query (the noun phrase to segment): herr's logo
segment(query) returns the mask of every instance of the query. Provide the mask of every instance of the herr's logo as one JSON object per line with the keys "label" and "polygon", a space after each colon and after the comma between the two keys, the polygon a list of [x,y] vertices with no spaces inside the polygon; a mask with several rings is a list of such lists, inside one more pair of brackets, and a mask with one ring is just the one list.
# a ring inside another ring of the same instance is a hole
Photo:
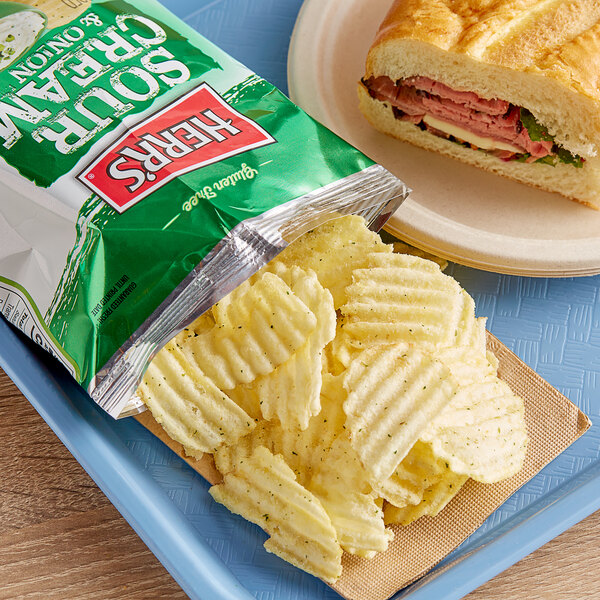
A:
{"label": "herr's logo", "polygon": [[98,195],[120,213],[126,210],[179,175],[192,171],[253,149],[275,143],[275,139],[257,124],[234,109],[207,84],[203,83],[190,92],[136,125],[108,147],[87,166],[77,177],[85,186]]}

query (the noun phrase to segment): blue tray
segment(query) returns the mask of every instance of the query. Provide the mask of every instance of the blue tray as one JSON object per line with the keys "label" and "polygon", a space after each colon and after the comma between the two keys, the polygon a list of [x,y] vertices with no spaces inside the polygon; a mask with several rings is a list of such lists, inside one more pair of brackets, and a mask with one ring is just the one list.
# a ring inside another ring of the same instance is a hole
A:
{"label": "blue tray", "polygon": [[[145,429],[131,419],[116,422],[99,410],[58,364],[0,319],[0,364],[94,480],[193,600],[246,600],[339,599],[338,595],[318,580],[290,566],[261,548],[266,536],[259,528],[228,512],[209,497],[207,483]],[[425,578],[395,595],[395,600],[457,600],[504,569],[600,507],[600,277],[562,280],[532,279],[498,275],[452,265],[449,270],[476,299],[479,315],[489,317],[488,328],[531,366],[584,410],[595,424],[589,431],[489,517],[485,524]],[[302,0],[164,0],[164,4],[219,46],[286,91],[286,63],[288,42]]]}

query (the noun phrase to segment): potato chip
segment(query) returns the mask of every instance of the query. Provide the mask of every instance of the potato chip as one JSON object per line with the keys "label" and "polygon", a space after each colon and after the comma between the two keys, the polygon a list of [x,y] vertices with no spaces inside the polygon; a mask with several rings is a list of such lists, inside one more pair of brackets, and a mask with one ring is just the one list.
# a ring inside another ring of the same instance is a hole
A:
{"label": "potato chip", "polygon": [[344,491],[340,490],[329,490],[325,488],[311,488],[312,492],[318,497],[331,520],[341,546],[345,552],[364,558],[373,558],[377,553],[387,550],[388,545],[393,538],[393,532],[385,527],[383,510],[377,505],[377,495],[373,493],[363,494],[348,489]]}
{"label": "potato chip", "polygon": [[256,427],[254,420],[198,370],[186,360],[181,350],[174,344],[169,344],[159,352],[150,365],[138,390],[141,397],[156,419],[173,439],[181,443],[188,455],[199,458],[206,452],[213,452],[224,444],[232,444]]}
{"label": "potato chip", "polygon": [[486,332],[485,328],[486,318],[475,318],[474,305],[473,299],[463,290],[463,304],[457,333],[454,345],[444,348],[437,348],[434,355],[447,366],[457,382],[464,385],[469,385],[490,376],[495,376],[497,371],[497,362],[492,354],[490,363],[490,355],[486,348]]}
{"label": "potato chip", "polygon": [[469,346],[480,349],[482,353],[485,353],[486,342],[485,329],[486,318],[475,319],[475,307],[474,300],[466,291],[461,289],[462,300],[461,303],[461,311],[455,337],[453,344],[459,346]]}
{"label": "potato chip", "polygon": [[340,310],[345,317],[345,331],[364,346],[370,344],[403,342],[424,345],[428,347],[446,347],[454,344],[463,312],[465,300],[460,287],[454,279],[443,274],[435,263],[414,256],[399,254],[373,254],[368,257],[368,268],[356,269],[353,273],[353,283],[346,288],[347,302]]}
{"label": "potato chip", "polygon": [[239,440],[235,446],[221,448],[215,455],[215,464],[222,474],[230,472],[250,457],[257,447],[263,445],[276,454],[280,454],[296,475],[297,481],[315,494],[320,500],[331,519],[342,547],[347,551],[365,557],[370,557],[375,552],[385,549],[391,536],[384,528],[382,511],[377,505],[365,472],[349,442],[343,426],[345,418],[342,408],[344,391],[339,379],[325,375],[322,398],[323,408],[319,415],[311,418],[309,428],[304,431],[292,428],[283,428],[280,423],[261,421],[252,433]]}
{"label": "potato chip", "polygon": [[330,519],[317,497],[297,482],[294,473],[280,456],[275,456],[266,447],[258,447],[253,454],[224,476],[224,483],[211,487],[209,492],[217,502],[224,504],[229,509],[263,528],[271,537],[265,544],[265,548],[298,567],[330,583],[335,582],[342,572],[341,560],[342,552]]}
{"label": "potato chip", "polygon": [[482,380],[487,377],[492,377],[496,375],[497,367],[490,363],[487,353],[471,346],[456,346],[438,350],[434,352],[435,357],[443,363],[450,371],[455,380],[462,385],[468,385]]}
{"label": "potato chip", "polygon": [[287,428],[277,427],[273,429],[271,434],[274,445],[275,451],[282,454],[289,465],[297,473],[299,482],[308,483],[317,467],[328,460],[328,454],[335,439],[344,432],[344,427],[346,416],[343,410],[343,402],[347,394],[343,387],[341,378],[324,374],[321,392],[321,412],[310,419],[308,428],[302,432],[299,428]]}
{"label": "potato chip", "polygon": [[393,533],[385,528],[383,520],[383,512],[377,503],[377,495],[373,492],[367,479],[367,475],[350,443],[347,435],[343,434],[334,441],[325,461],[320,464],[309,484],[309,488],[320,500],[331,520],[341,546],[346,552],[370,559],[378,552],[385,551],[389,542],[393,537]]}
{"label": "potato chip", "polygon": [[216,326],[201,335],[186,340],[183,349],[189,361],[197,365],[220,389],[231,390],[241,383],[249,383],[259,376],[269,373],[285,361],[304,344],[316,326],[317,318],[278,276],[266,272],[236,303],[234,312],[228,311],[229,323]]}
{"label": "potato chip", "polygon": [[189,339],[197,336],[208,331],[214,327],[215,321],[211,310],[208,310],[199,317],[187,327],[180,332],[173,341],[179,344],[183,344]]}
{"label": "potato chip", "polygon": [[235,317],[230,317],[229,314],[230,307],[235,308],[236,303],[240,301],[245,294],[249,292],[253,282],[254,284],[260,277],[258,273],[245,281],[218,302],[214,304],[211,311],[215,322],[219,325],[230,325],[235,319]]}
{"label": "potato chip", "polygon": [[437,263],[442,271],[446,269],[448,265],[448,261],[440,257],[415,247],[403,242],[393,242],[393,249],[394,253],[409,254]]}
{"label": "potato chip", "polygon": [[346,367],[337,359],[333,353],[333,347],[332,345],[335,339],[323,349],[321,365],[322,374],[329,374],[335,376],[342,374],[345,370]]}
{"label": "potato chip", "polygon": [[227,391],[227,395],[241,408],[251,417],[257,422],[262,420],[262,412],[260,406],[260,399],[257,392],[252,386],[252,384],[240,384],[232,389]]}
{"label": "potato chip", "polygon": [[231,445],[224,445],[217,449],[213,456],[217,470],[224,475],[237,469],[239,465],[249,458],[257,448],[264,447],[272,452],[279,453],[275,448],[273,437],[273,429],[278,426],[267,421],[261,420],[250,433],[238,439],[236,443]]}
{"label": "potato chip", "polygon": [[486,353],[487,358],[490,365],[493,369],[494,371],[494,375],[497,375],[499,366],[499,361],[498,359],[493,352],[488,350]]}
{"label": "potato chip", "polygon": [[371,557],[374,553],[385,549],[392,534],[384,529],[383,513],[378,506],[365,472],[349,442],[343,426],[345,418],[342,408],[344,391],[340,380],[326,375],[322,398],[323,407],[321,413],[310,420],[309,428],[304,431],[292,428],[284,428],[277,422],[260,421],[253,432],[238,441],[235,446],[221,448],[215,455],[215,463],[219,471],[224,474],[232,471],[245,462],[259,446],[264,446],[274,453],[281,454],[285,461],[297,476],[297,481],[313,492],[320,500],[331,519],[342,547],[347,551],[363,557]]}
{"label": "potato chip", "polygon": [[416,505],[408,505],[404,507],[397,507],[391,504],[386,505],[384,509],[385,519],[386,524],[398,523],[405,526],[426,515],[433,517],[437,516],[460,490],[469,477],[462,475],[458,475],[449,470],[434,484],[425,490],[421,502]]}
{"label": "potato chip", "polygon": [[331,343],[331,352],[333,357],[342,365],[345,370],[362,350],[351,342],[353,341],[348,332],[344,330],[345,322],[343,319],[338,319],[336,334],[335,338]]}
{"label": "potato chip", "polygon": [[331,292],[336,309],[346,302],[345,289],[352,281],[352,270],[366,265],[366,256],[372,253],[392,253],[392,246],[383,243],[378,235],[367,228],[364,219],[358,216],[344,216],[323,224],[299,238],[278,255],[277,260],[289,266],[300,265],[304,268],[314,270],[323,286]]}
{"label": "potato chip", "polygon": [[286,462],[296,474],[299,482],[304,486],[309,482],[316,467],[327,460],[327,455],[335,439],[344,432],[344,425],[346,418],[342,405],[346,395],[341,378],[325,374],[321,391],[321,412],[310,419],[308,428],[303,431],[296,427],[285,428],[277,421],[260,421],[252,432],[239,440],[234,447],[222,447],[215,455],[215,462],[218,470],[223,474],[231,470],[240,462],[252,454],[256,447],[265,446],[274,453],[281,454]]}
{"label": "potato chip", "polygon": [[320,407],[319,403],[321,383],[321,348],[312,348],[312,344],[308,343],[303,346],[284,363],[267,375],[258,378],[251,386],[259,399],[263,417],[268,420],[276,418],[284,425],[291,427],[307,428],[311,415],[319,413]]}
{"label": "potato chip", "polygon": [[409,505],[415,505],[420,503],[426,490],[440,480],[449,469],[448,462],[435,456],[430,444],[418,440],[398,466],[391,477],[381,482],[373,480],[369,481],[373,488],[382,498],[398,507]]}
{"label": "potato chip", "polygon": [[448,369],[441,363],[429,355],[411,347],[407,344],[397,344],[392,346],[375,346],[364,351],[353,361],[344,376],[344,386],[348,393],[344,406],[352,444],[372,479],[383,481],[390,477],[418,439],[421,432],[452,398],[457,389]]}
{"label": "potato chip", "polygon": [[292,291],[316,316],[317,324],[302,347],[286,361],[269,374],[258,378],[251,386],[258,396],[262,414],[266,419],[270,420],[276,417],[284,425],[306,429],[311,416],[320,413],[320,403],[322,356],[323,347],[335,337],[336,317],[331,294],[323,288],[313,271],[307,272],[297,267],[290,268],[280,263],[275,262],[271,270],[288,285]]}
{"label": "potato chip", "polygon": [[511,391],[508,385],[496,377],[488,377],[483,381],[462,387],[447,406],[421,435],[421,439],[430,443],[435,454],[448,462],[452,471],[472,478],[483,483],[494,483],[512,476],[521,469],[527,447],[527,435],[524,417],[523,401]]}

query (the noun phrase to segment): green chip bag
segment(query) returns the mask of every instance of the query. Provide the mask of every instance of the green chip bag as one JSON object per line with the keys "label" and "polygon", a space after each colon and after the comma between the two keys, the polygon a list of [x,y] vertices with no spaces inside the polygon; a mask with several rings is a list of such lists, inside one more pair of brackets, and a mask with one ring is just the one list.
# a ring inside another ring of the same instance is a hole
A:
{"label": "green chip bag", "polygon": [[0,20],[0,311],[5,318],[54,355],[102,408],[116,418],[140,410],[132,396],[150,359],[170,338],[279,253],[288,243],[320,222],[346,214],[360,214],[378,229],[409,193],[403,183],[304,113],[279,91],[192,30],[153,0],[96,0],[74,3],[43,0],[34,2],[1,2]]}

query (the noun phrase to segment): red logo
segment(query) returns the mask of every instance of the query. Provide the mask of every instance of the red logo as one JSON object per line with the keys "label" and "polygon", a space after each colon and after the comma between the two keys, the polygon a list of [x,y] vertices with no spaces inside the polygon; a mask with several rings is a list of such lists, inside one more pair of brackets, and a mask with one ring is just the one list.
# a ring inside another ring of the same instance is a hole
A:
{"label": "red logo", "polygon": [[253,149],[275,143],[275,139],[257,124],[234,109],[207,84],[204,83],[141,122],[108,147],[85,168],[77,177],[85,186],[98,195],[120,213],[126,210],[179,175],[192,171]]}

